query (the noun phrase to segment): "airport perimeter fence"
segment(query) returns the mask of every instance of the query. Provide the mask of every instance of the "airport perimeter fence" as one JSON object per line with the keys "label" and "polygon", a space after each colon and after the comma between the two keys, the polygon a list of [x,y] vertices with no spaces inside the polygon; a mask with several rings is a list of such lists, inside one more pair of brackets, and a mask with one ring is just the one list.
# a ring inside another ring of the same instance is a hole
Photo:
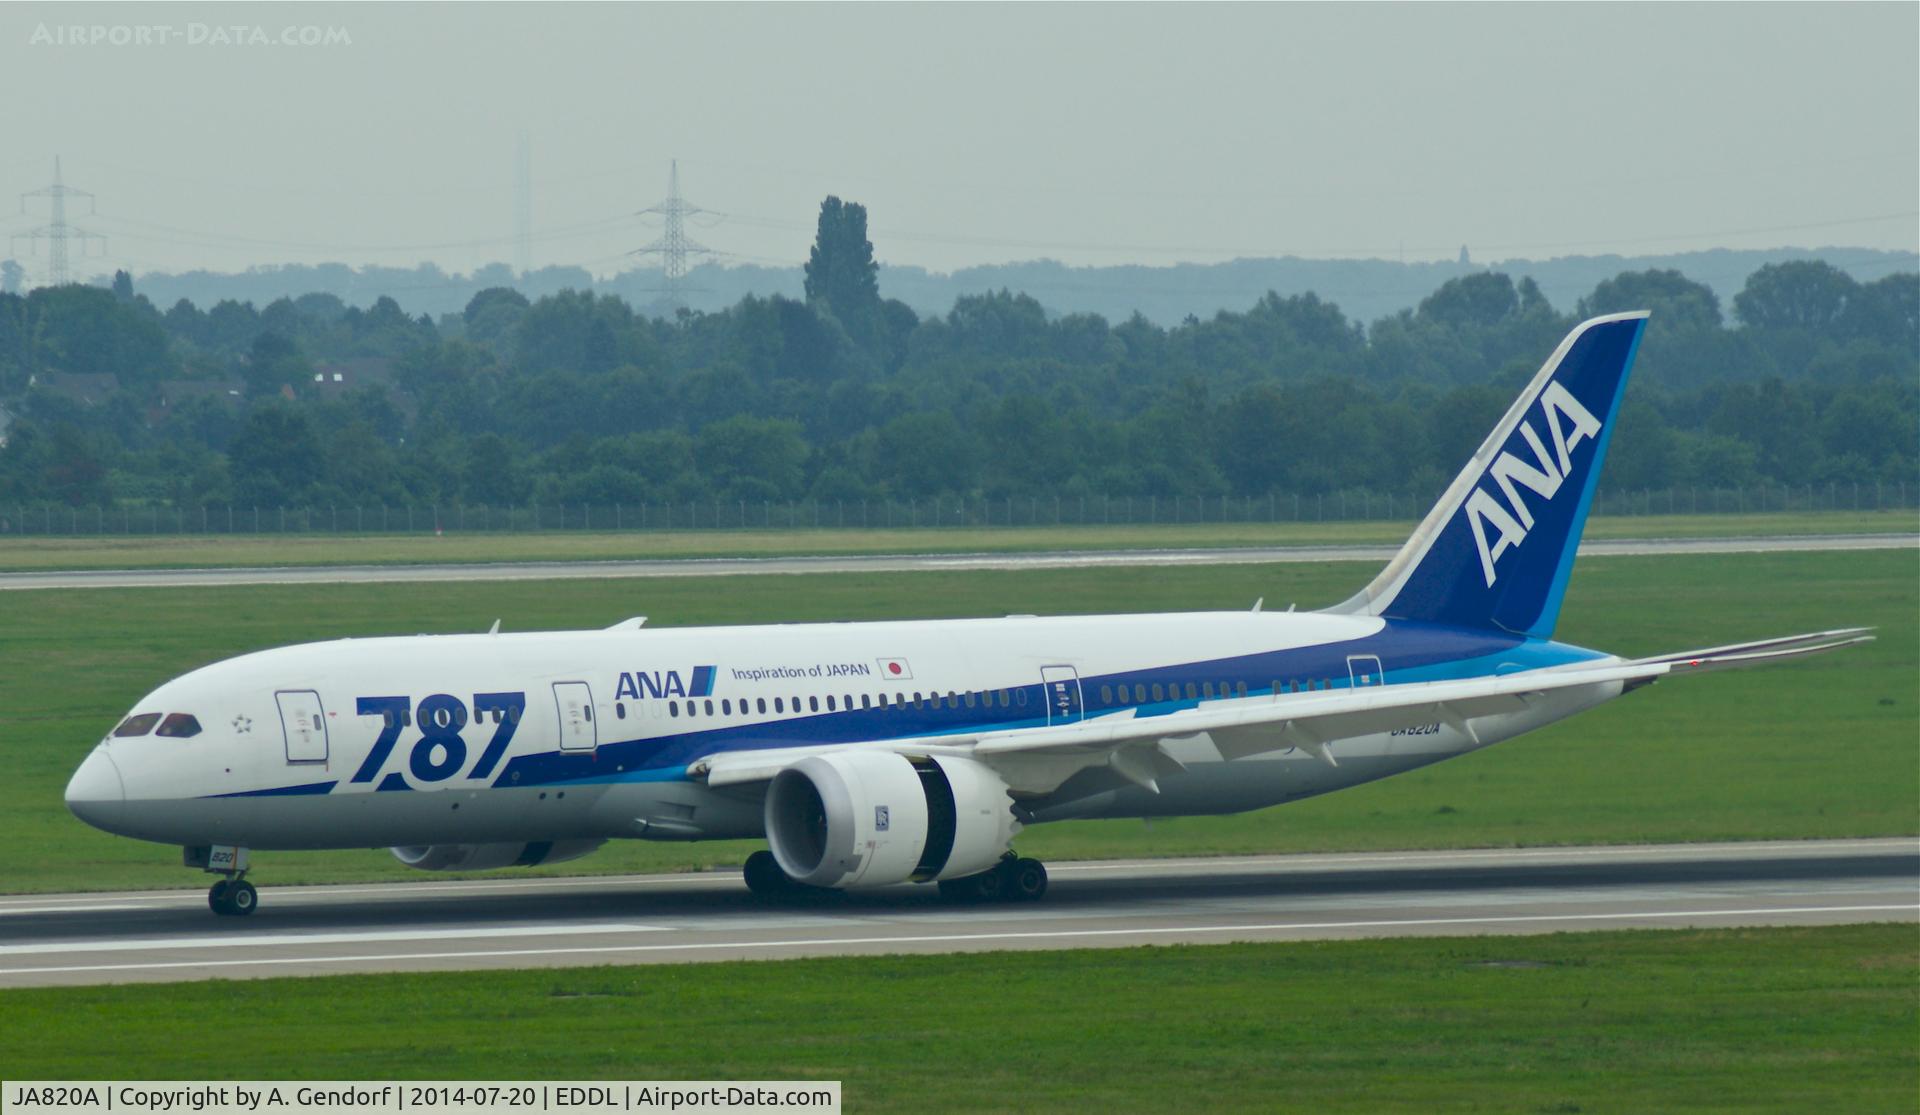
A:
{"label": "airport perimeter fence", "polygon": [[[1426,512],[1437,495],[1352,490],[1311,495],[1274,493],[1263,496],[1054,496],[817,501],[707,500],[628,504],[259,507],[227,505],[75,507],[59,504],[0,507],[0,536],[50,536],[524,533],[566,531],[659,532],[680,531],[938,529],[994,527],[1409,521]],[[1619,490],[1599,494],[1593,513],[1614,516],[1857,510],[1920,510],[1920,484],[1867,482],[1819,485]]]}

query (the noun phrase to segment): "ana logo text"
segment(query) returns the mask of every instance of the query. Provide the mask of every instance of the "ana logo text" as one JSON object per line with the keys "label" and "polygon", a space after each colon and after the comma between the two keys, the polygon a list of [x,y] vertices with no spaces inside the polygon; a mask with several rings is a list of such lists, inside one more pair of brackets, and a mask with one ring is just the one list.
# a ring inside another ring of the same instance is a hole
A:
{"label": "ana logo text", "polygon": [[715,672],[715,666],[696,666],[690,672],[690,677],[683,679],[677,670],[624,672],[618,675],[615,694],[616,699],[656,699],[712,696]]}
{"label": "ana logo text", "polygon": [[[1497,580],[1496,564],[1506,549],[1522,544],[1535,519],[1519,489],[1523,487],[1550,501],[1570,474],[1572,449],[1582,440],[1596,438],[1602,424],[1558,382],[1550,382],[1542,394],[1539,408],[1553,446],[1551,455],[1531,422],[1523,421],[1518,428],[1533,456],[1533,464],[1520,459],[1511,446],[1501,452],[1465,503],[1465,513],[1477,547],[1486,585],[1491,588]],[[1497,487],[1505,500],[1495,497],[1488,482]],[[1488,525],[1496,533],[1490,544]]]}

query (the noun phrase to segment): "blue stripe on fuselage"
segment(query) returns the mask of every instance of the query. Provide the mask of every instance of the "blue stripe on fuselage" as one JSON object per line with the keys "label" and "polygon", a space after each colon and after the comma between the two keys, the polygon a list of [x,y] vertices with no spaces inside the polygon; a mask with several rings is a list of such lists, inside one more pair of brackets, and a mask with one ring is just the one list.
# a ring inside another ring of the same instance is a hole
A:
{"label": "blue stripe on fuselage", "polygon": [[[1201,705],[1208,697],[1185,698],[1186,686],[1214,685],[1217,696],[1270,695],[1275,683],[1314,682],[1319,689],[1351,688],[1348,656],[1371,655],[1380,658],[1385,684],[1454,680],[1543,668],[1605,657],[1589,649],[1495,632],[1405,621],[1387,621],[1381,631],[1361,639],[1081,678],[1083,706],[1088,718],[1129,710],[1139,717],[1163,715]],[[1008,690],[1007,706],[977,696],[975,707],[920,706],[823,712],[752,724],[727,724],[679,734],[603,744],[593,753],[551,752],[520,756],[510,761],[493,784],[514,786],[670,779],[694,760],[719,753],[907,738],[929,739],[981,731],[1045,726],[1044,688],[1037,683]],[[1164,699],[1137,702],[1117,690],[1159,687]]]}

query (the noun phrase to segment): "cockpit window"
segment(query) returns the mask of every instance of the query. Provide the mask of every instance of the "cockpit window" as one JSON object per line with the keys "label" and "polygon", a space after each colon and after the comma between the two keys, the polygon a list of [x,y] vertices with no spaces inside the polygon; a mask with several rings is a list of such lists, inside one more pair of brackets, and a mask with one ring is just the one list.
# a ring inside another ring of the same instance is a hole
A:
{"label": "cockpit window", "polygon": [[175,713],[167,716],[158,728],[156,735],[164,737],[186,738],[198,735],[202,729],[196,718],[189,714]]}
{"label": "cockpit window", "polygon": [[114,737],[136,737],[148,734],[161,719],[161,713],[148,713],[131,716],[121,723],[113,732]]}

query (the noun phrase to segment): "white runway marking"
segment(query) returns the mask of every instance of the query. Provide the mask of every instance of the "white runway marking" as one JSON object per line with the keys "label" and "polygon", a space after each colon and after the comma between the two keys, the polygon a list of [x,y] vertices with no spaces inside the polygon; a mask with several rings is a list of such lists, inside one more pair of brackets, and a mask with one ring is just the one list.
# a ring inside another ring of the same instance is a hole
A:
{"label": "white runway marking", "polygon": [[140,904],[75,904],[71,905],[54,905],[9,907],[0,907],[0,916],[82,912],[105,912],[147,909],[151,907]]}
{"label": "white runway marking", "polygon": [[105,940],[78,942],[52,942],[0,946],[0,956],[81,952],[115,952],[148,949],[223,949],[304,945],[586,935],[625,932],[667,932],[667,927],[610,923],[480,928],[450,928],[419,930],[367,931],[302,934],[248,934],[240,932],[211,936]]}
{"label": "white runway marking", "polygon": [[881,936],[613,946],[337,956],[288,957],[0,969],[0,976],[61,973],[154,971],[187,968],[482,959],[626,954],[683,951],[750,950],[926,944],[954,944],[1076,939],[1095,940],[1117,936],[1260,933],[1302,931],[1428,928],[1558,923],[1572,925],[1646,919],[1716,919],[1838,913],[1920,913],[1920,903],[1877,905],[1495,916],[1361,921],[1014,931],[897,936]]}
{"label": "white runway marking", "polygon": [[[1171,870],[1185,872],[1199,866],[1228,867],[1260,867],[1278,865],[1297,867],[1369,866],[1398,863],[1454,863],[1553,860],[1626,859],[1642,861],[1667,855],[1688,860],[1699,855],[1702,845],[1636,845],[1388,852],[1318,853],[1236,856],[1227,859],[1204,857],[1048,863],[1049,873]],[[1800,853],[1830,855],[1838,842],[1830,840],[1760,841],[1714,846],[1714,851],[1732,858],[1744,859]],[[1848,853],[1870,850],[1908,851],[1916,846],[1913,837],[1851,839],[1844,841]]]}

